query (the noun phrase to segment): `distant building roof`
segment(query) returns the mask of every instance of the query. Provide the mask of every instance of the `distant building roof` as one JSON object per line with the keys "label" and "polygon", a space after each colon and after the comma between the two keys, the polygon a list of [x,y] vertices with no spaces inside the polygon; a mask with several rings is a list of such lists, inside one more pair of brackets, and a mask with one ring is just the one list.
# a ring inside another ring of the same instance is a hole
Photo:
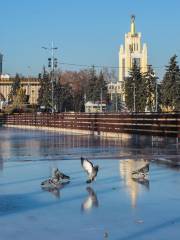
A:
{"label": "distant building roof", "polygon": [[0,78],[3,79],[9,79],[10,77],[10,75],[6,74],[2,74],[1,76],[0,74]]}

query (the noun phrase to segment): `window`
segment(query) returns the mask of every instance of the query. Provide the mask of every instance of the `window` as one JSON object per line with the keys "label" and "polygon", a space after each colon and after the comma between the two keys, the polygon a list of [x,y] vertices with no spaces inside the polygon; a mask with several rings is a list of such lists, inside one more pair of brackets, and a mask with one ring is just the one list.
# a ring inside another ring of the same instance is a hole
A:
{"label": "window", "polygon": [[139,68],[140,66],[140,58],[133,58],[132,61],[132,65],[136,64]]}

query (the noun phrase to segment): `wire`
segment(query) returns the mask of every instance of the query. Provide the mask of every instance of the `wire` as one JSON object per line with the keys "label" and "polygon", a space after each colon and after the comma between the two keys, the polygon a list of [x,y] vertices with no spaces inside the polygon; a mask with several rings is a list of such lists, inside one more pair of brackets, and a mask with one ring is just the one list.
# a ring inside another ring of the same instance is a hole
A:
{"label": "wire", "polygon": [[113,68],[116,69],[121,67],[114,66],[96,65],[92,64],[92,65],[79,64],[69,63],[63,62],[59,64],[66,65],[75,66],[84,67],[93,68],[91,67],[100,68],[105,68],[105,67],[109,68]]}
{"label": "wire", "polygon": [[[93,65],[79,64],[71,63],[63,62],[58,63],[61,65],[75,66],[79,67],[83,67],[92,68],[92,67],[99,68],[106,68],[119,69],[123,68],[123,69],[125,68],[130,69],[127,67],[121,67],[115,66],[101,65],[97,65],[91,64]],[[154,69],[160,69],[165,67],[167,66],[161,66],[157,67],[151,67]],[[143,68],[147,68],[145,67],[140,67],[141,69]],[[147,66],[149,66],[148,64]]]}

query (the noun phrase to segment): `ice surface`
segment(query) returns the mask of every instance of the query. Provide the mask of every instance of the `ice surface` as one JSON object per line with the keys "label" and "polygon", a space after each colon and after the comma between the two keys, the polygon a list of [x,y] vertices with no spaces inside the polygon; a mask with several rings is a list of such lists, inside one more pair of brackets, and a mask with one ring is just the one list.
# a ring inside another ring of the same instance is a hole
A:
{"label": "ice surface", "polygon": [[[163,148],[163,144],[153,148],[149,139],[143,140],[143,144],[135,144],[133,139],[125,141],[119,140],[107,140],[88,136],[68,135],[37,131],[6,129],[1,128],[0,133],[0,240],[37,240],[41,239],[46,240],[66,239],[89,240],[113,239],[126,240],[136,239],[141,240],[149,240],[156,239],[160,240],[179,239],[180,235],[180,216],[179,212],[180,202],[180,176],[179,169],[166,165],[154,162],[150,162],[150,181],[143,184],[131,179],[131,170],[136,166],[139,159],[154,159],[158,156],[179,159],[179,150],[171,139]],[[58,189],[48,191],[41,188],[40,183],[49,177],[54,167],[58,167],[63,172],[71,177],[71,182]],[[81,156],[87,157],[100,167],[96,181],[91,184],[86,184],[87,177],[81,166],[80,161]]]}

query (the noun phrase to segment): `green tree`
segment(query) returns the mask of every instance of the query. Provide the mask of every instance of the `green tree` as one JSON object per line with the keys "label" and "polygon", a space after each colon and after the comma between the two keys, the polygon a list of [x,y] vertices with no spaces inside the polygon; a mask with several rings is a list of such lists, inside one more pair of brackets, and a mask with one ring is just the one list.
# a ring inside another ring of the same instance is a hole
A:
{"label": "green tree", "polygon": [[123,107],[122,100],[121,101],[121,96],[118,94],[114,94],[113,93],[110,107],[110,111],[114,112],[118,112],[122,111]]}
{"label": "green tree", "polygon": [[109,101],[109,97],[108,93],[107,84],[104,78],[103,72],[101,70],[100,73],[97,79],[95,88],[94,92],[95,90],[96,101],[101,100],[101,97],[103,101],[107,102]]}
{"label": "green tree", "polygon": [[50,76],[47,71],[46,71],[44,67],[43,70],[42,77],[41,75],[39,76],[40,86],[38,100],[37,100],[39,105],[42,106],[43,106],[47,109],[52,107],[52,86]]}
{"label": "green tree", "polygon": [[161,92],[161,84],[158,83],[157,86],[157,111],[160,112],[163,110],[161,108],[162,104],[161,99],[162,101]]}
{"label": "green tree", "polygon": [[142,76],[140,69],[137,65],[138,64],[134,63],[132,68],[130,72],[129,71],[129,76],[125,81],[125,101],[126,105],[130,111],[143,112],[145,111],[146,105],[146,87],[145,82]]}
{"label": "green tree", "polygon": [[171,58],[168,66],[166,66],[166,72],[164,76],[163,80],[161,84],[161,97],[162,107],[163,111],[169,111],[180,110],[180,71],[179,67],[177,63],[177,56],[175,55],[172,57]]}
{"label": "green tree", "polygon": [[61,85],[60,81],[59,80],[55,82],[54,83],[54,103],[56,111],[61,112],[68,111],[72,111],[73,109],[73,100],[72,91],[71,87],[67,84]]}
{"label": "green tree", "polygon": [[85,90],[86,94],[86,99],[87,101],[91,101],[93,102],[97,101],[97,93],[96,89],[97,79],[98,81],[97,75],[95,69],[95,68],[93,65],[89,72],[89,77],[87,85]]}
{"label": "green tree", "polygon": [[54,93],[54,107],[56,111],[61,112],[61,101],[60,103],[62,91],[62,87],[59,80],[58,80],[56,81],[55,81],[53,85]]}
{"label": "green tree", "polygon": [[157,79],[159,79],[155,76],[154,69],[153,71],[151,64],[150,66],[149,64],[148,69],[146,73],[144,73],[143,77],[146,87],[146,99],[147,97],[146,104],[146,109],[151,112],[155,111],[156,100],[157,94],[156,95]]}
{"label": "green tree", "polygon": [[132,80],[132,75],[131,77],[127,77],[125,80],[125,87],[124,85],[125,91],[125,103],[127,107],[131,112],[135,110],[134,107],[135,95],[134,97],[135,91],[135,84],[133,78]]}
{"label": "green tree", "polygon": [[104,78],[103,72],[101,71],[98,77],[94,67],[93,66],[91,70],[90,68],[89,76],[89,80],[85,90],[86,96],[86,100],[89,101],[95,102],[97,101],[101,101],[101,97],[102,99],[102,100],[107,102],[109,98],[108,97],[107,83],[106,82]]}
{"label": "green tree", "polygon": [[54,103],[56,107],[56,110],[59,112],[73,111],[74,110],[73,108],[74,104],[73,99],[73,95],[71,87],[67,83],[63,85],[61,85],[60,81],[58,81],[54,83]]}

